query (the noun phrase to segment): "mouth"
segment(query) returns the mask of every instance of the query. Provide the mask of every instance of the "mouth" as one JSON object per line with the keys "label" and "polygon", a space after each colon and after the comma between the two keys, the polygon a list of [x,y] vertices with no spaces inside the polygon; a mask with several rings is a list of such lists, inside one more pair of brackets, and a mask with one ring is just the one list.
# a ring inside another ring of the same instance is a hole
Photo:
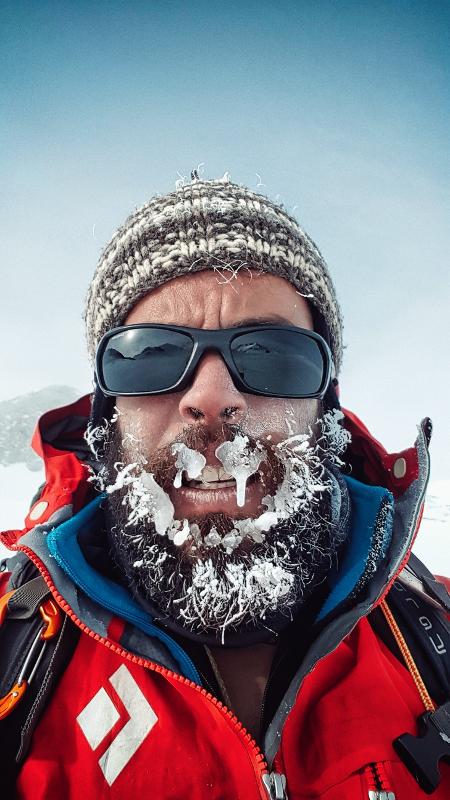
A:
{"label": "mouth", "polygon": [[[217,467],[210,465],[206,465],[203,469],[198,479],[188,480],[185,474],[182,481],[182,487],[186,487],[202,491],[211,491],[228,488],[236,489],[236,481],[234,477],[228,473],[221,467]],[[247,481],[247,487],[259,479],[259,475],[254,473]]]}
{"label": "mouth", "polygon": [[262,499],[267,493],[266,485],[261,474],[257,472],[247,479],[244,506],[238,505],[236,480],[220,466],[206,465],[199,476],[195,479],[189,479],[184,473],[180,488],[171,487],[170,496],[175,509],[175,516],[180,519],[185,518],[190,518],[211,513],[223,513],[234,518],[239,518],[247,516],[256,516],[263,510]]}

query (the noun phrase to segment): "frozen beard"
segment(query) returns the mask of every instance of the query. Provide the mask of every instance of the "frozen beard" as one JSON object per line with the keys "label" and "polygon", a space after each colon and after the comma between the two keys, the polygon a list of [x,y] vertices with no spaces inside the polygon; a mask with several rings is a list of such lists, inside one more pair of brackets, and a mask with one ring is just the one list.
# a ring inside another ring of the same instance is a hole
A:
{"label": "frozen beard", "polygon": [[[254,439],[237,426],[225,425],[214,431],[192,426],[168,446],[153,453],[148,461],[141,452],[138,439],[121,436],[118,425],[110,425],[105,448],[103,487],[107,491],[106,518],[112,554],[127,583],[158,619],[170,627],[181,627],[187,634],[206,634],[216,642],[230,642],[236,633],[281,630],[292,618],[296,608],[308,598],[328,573],[346,534],[346,527],[338,524],[332,501],[337,481],[325,466],[326,462],[335,462],[348,442],[348,436],[338,423],[339,412],[329,412],[316,427],[319,432],[294,435],[277,444]],[[235,486],[238,507],[244,507],[246,489],[251,482],[260,481],[266,493],[262,500],[263,510],[256,518],[233,518],[222,513],[210,513],[202,517],[179,520],[174,518],[174,507],[168,493],[184,484],[214,481]],[[208,466],[203,453],[212,443],[222,468]]]}

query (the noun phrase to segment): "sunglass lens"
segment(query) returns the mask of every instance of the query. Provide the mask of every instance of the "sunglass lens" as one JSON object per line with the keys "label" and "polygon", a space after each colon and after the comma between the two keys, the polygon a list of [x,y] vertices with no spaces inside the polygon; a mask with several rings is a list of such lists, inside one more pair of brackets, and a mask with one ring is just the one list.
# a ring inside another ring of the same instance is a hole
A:
{"label": "sunglass lens", "polygon": [[320,346],[316,340],[299,332],[287,330],[279,330],[265,331],[261,330],[236,336],[230,345],[234,362],[244,382],[249,388],[276,396],[301,397],[319,392],[322,386],[326,365]]}
{"label": "sunglass lens", "polygon": [[163,391],[175,385],[182,375],[188,363],[193,347],[190,337],[179,332],[155,328],[131,328],[113,335],[108,341],[102,356],[102,377],[106,388],[117,395],[131,393],[136,394]]}

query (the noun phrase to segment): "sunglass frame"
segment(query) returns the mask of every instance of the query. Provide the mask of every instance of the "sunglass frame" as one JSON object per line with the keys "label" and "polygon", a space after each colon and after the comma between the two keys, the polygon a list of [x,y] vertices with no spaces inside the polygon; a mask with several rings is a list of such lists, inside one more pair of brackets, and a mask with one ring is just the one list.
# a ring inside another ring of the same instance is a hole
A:
{"label": "sunglass frame", "polygon": [[[218,329],[203,329],[156,323],[136,323],[130,325],[120,326],[109,331],[103,336],[97,348],[95,364],[96,379],[100,389],[105,396],[113,397],[118,396],[129,397],[163,395],[182,391],[190,385],[193,376],[200,360],[206,351],[216,351],[221,355],[233,379],[234,384],[239,391],[259,396],[278,397],[289,399],[323,399],[334,373],[334,366],[331,351],[325,339],[314,331],[294,326],[266,324]],[[318,344],[324,363],[324,373],[319,390],[312,393],[279,394],[251,388],[241,377],[232,357],[231,342],[240,335],[268,330],[275,331],[292,331],[314,340]],[[122,392],[118,393],[108,389],[104,380],[102,362],[108,343],[115,335],[134,329],[147,329],[145,328],[169,330],[188,335],[194,345],[188,362],[179,380],[169,388],[139,392]]]}

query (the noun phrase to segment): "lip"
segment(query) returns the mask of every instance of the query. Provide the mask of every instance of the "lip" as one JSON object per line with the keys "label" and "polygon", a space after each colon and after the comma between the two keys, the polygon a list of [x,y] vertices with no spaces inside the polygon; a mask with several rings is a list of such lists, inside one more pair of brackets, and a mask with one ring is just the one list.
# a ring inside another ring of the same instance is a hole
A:
{"label": "lip", "polygon": [[261,506],[262,497],[266,495],[267,491],[260,480],[248,483],[246,487],[245,504],[241,507],[237,505],[236,488],[235,484],[231,486],[216,488],[202,486],[201,488],[183,485],[179,488],[171,491],[170,498],[174,506],[176,518],[193,518],[211,513],[223,513],[237,518],[256,515],[265,509]]}

